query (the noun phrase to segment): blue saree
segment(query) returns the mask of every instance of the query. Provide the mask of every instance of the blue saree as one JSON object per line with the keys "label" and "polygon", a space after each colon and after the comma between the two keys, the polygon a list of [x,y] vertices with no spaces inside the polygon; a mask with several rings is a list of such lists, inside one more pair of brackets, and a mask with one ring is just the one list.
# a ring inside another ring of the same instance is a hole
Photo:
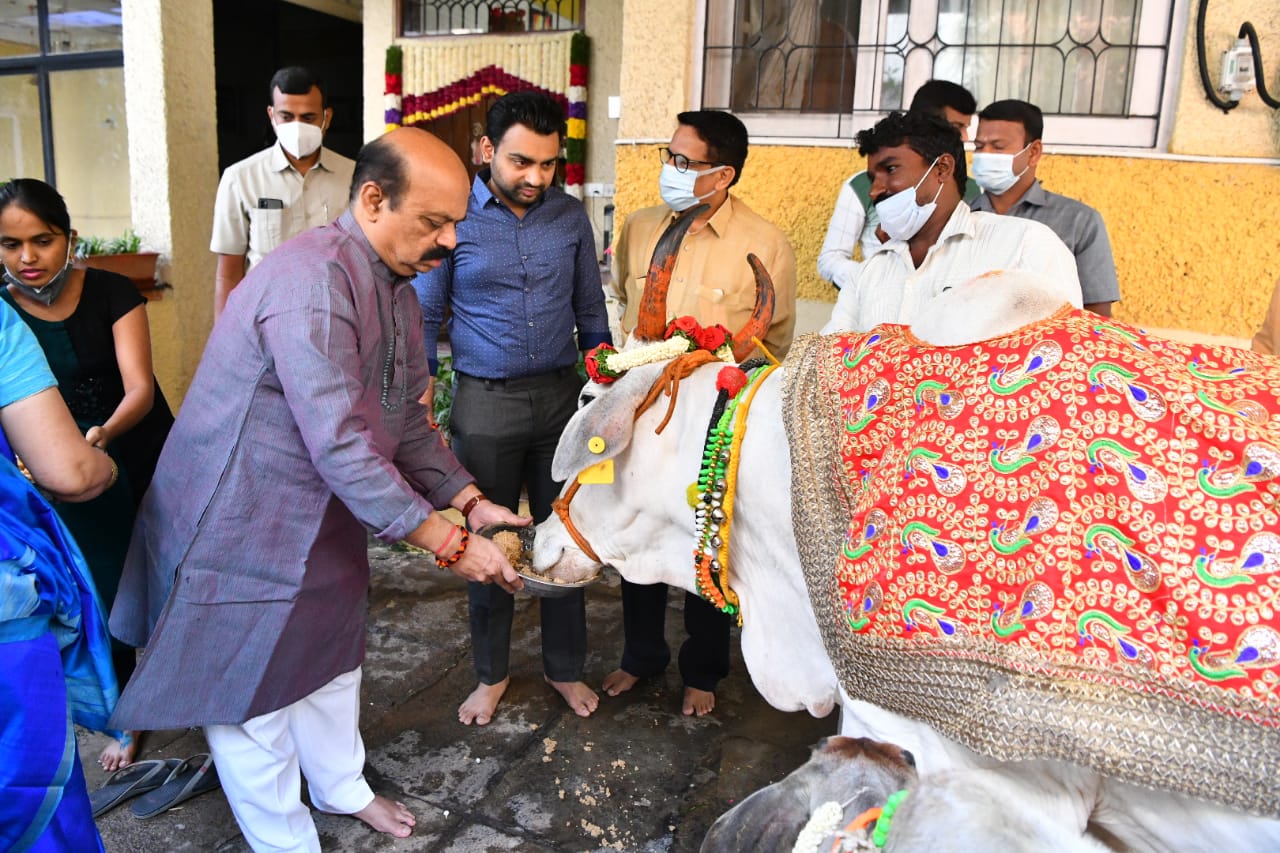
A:
{"label": "blue saree", "polygon": [[6,757],[0,764],[0,851],[102,851],[102,844],[92,818],[85,782],[77,751],[73,723],[104,731],[118,695],[104,615],[81,554],[54,511],[14,465],[12,450],[0,431],[0,754]]}

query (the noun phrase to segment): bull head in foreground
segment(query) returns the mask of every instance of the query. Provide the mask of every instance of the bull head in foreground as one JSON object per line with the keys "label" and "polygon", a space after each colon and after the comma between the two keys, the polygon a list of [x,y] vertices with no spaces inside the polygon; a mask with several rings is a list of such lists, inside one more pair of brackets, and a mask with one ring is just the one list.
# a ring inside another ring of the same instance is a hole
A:
{"label": "bull head in foreground", "polygon": [[[915,752],[923,771],[1041,758],[1091,783],[1057,787],[1081,798],[1076,810],[1136,849],[1280,849],[1280,807],[1266,757],[1279,753],[1280,708],[1251,685],[1275,682],[1280,653],[1274,622],[1279,570],[1280,419],[1270,415],[1280,383],[1277,362],[1215,348],[1189,348],[1064,308],[1023,276],[1013,274],[972,282],[937,299],[912,337],[896,326],[849,338],[806,338],[756,390],[739,448],[731,534],[731,583],[741,603],[743,657],[760,694],[779,709],[823,714],[842,699],[845,733],[896,743]],[[607,563],[636,583],[666,582],[694,591],[696,481],[721,366],[701,365],[680,382],[665,431],[657,432],[667,401],[636,414],[667,364],[634,369],[571,420],[560,442],[552,473],[567,480],[604,458],[614,461],[614,482],[583,487],[568,514],[589,556],[556,517],[538,526],[533,568],[564,580],[587,578]],[[884,387],[849,374],[846,404],[821,389],[798,392],[797,379],[832,354],[851,372],[882,361]],[[1066,363],[1085,364],[1093,353],[1105,353],[1066,411],[1023,425],[1027,408],[1052,404]],[[847,463],[795,465],[796,439],[808,428],[847,451]],[[1207,501],[1232,502],[1232,524],[1198,543],[1189,527]],[[1068,483],[1071,500],[1009,480],[989,493],[976,490],[993,469],[1007,479],[1044,469],[1042,484]],[[1256,616],[1209,630],[1203,642],[1180,627],[1202,616],[1237,608]],[[947,659],[970,661],[963,702],[948,693]],[[963,436],[940,450],[884,443],[897,434],[922,443],[952,433]],[[991,524],[975,513],[1025,494],[1026,511],[1005,511]],[[1053,713],[1054,696],[1089,702],[1089,713]],[[812,492],[832,498],[825,517],[801,513]],[[1125,357],[1158,369],[1157,382],[1124,369]],[[1056,680],[1062,662],[1090,674],[1081,682]],[[1130,601],[1140,614],[1128,623],[1107,611]],[[1044,542],[1056,548],[1052,562],[1028,561]],[[898,373],[931,373],[904,393]],[[954,341],[959,316],[971,322],[970,341]],[[1167,438],[1125,440],[1167,423]],[[1056,651],[1027,671],[1022,664],[1042,648]],[[1115,514],[1138,519],[1136,528],[1110,523]],[[1020,733],[1017,747],[999,745],[1009,732]],[[948,604],[976,594],[972,607]],[[1118,438],[1097,438],[1114,423]],[[883,363],[889,350],[906,360]]]}

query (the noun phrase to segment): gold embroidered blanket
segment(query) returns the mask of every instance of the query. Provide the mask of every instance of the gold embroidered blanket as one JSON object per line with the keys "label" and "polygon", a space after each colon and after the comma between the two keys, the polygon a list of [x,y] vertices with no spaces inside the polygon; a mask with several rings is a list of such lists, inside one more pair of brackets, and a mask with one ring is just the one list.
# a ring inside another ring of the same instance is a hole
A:
{"label": "gold embroidered blanket", "polygon": [[924,345],[901,326],[881,326],[870,333],[804,338],[790,354],[784,407],[793,460],[793,521],[810,595],[832,659],[847,694],[917,719],[980,752],[1006,760],[1049,758],[1071,761],[1117,778],[1280,817],[1280,633],[1276,613],[1280,576],[1280,360],[1236,349],[1177,344],[1079,310],[1065,310],[996,340],[945,348]]}

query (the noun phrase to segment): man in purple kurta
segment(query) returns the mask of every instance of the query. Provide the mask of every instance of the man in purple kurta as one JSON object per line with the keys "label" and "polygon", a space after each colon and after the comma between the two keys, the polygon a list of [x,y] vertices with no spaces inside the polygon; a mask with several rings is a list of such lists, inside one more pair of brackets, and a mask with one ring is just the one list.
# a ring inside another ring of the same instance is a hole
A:
{"label": "man in purple kurta", "polygon": [[[441,141],[420,130],[405,128],[364,146],[357,161],[350,209],[333,224],[307,232],[271,253],[236,289],[212,334],[141,509],[110,627],[116,636],[148,650],[118,704],[112,724],[137,731],[203,725],[224,787],[245,837],[256,850],[320,850],[314,824],[300,798],[298,768],[308,777],[312,803],[323,811],[354,814],[381,831],[406,837],[415,820],[402,805],[374,795],[362,776],[364,753],[358,730],[359,676],[365,649],[368,529],[384,541],[405,540],[430,550],[462,577],[514,589],[521,584],[508,562],[488,539],[467,540],[435,508],[465,507],[480,491],[441,440],[418,401],[428,382],[420,310],[408,277],[434,267],[455,245],[454,225],[467,211],[468,180],[462,163]],[[528,522],[483,500],[469,509],[473,524]]]}

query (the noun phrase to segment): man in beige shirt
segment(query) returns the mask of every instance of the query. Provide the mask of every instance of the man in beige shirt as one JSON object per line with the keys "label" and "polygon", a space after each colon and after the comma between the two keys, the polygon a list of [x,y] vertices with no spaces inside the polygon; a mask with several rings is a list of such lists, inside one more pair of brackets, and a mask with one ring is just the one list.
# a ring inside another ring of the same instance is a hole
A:
{"label": "man in beige shirt", "polygon": [[775,357],[782,358],[790,345],[794,328],[796,281],[794,253],[784,233],[729,192],[741,175],[747,152],[747,130],[737,118],[726,112],[705,110],[678,114],[679,124],[668,147],[659,149],[664,161],[660,183],[665,204],[639,210],[628,216],[614,245],[612,282],[606,287],[606,301],[624,336],[634,328],[649,264],[659,237],[679,212],[702,202],[711,208],[694,221],[680,247],[667,298],[667,319],[690,315],[704,325],[718,323],[735,332],[748,320],[755,303],[755,281],[745,256],[754,252],[771,276],[776,294],[776,310],[764,342]]}
{"label": "man in beige shirt", "polygon": [[323,135],[332,122],[332,109],[326,106],[320,79],[307,69],[295,66],[279,69],[270,82],[271,103],[266,112],[278,139],[276,144],[225,169],[216,196],[211,251],[217,254],[214,313],[217,320],[229,295],[249,269],[280,244],[313,227],[329,224],[347,208],[354,165],[352,160],[321,146]]}
{"label": "man in beige shirt", "polygon": [[[794,253],[784,233],[729,192],[741,177],[748,150],[748,134],[741,121],[727,112],[704,110],[679,113],[678,126],[669,145],[659,150],[663,164],[659,182],[664,205],[639,210],[627,218],[615,243],[613,277],[605,292],[612,316],[626,335],[634,328],[649,264],[658,239],[678,213],[704,202],[710,208],[694,221],[679,247],[667,297],[667,319],[690,315],[703,325],[718,323],[735,333],[748,321],[755,304],[755,280],[746,254],[755,253],[771,277],[776,295],[775,313],[763,343],[776,358],[786,355],[794,331],[796,284]],[[713,709],[717,682],[728,674],[730,618],[696,595],[686,594],[684,624],[689,635],[679,653],[679,664],[684,686],[683,713],[702,716]],[[671,660],[664,634],[667,588],[665,584],[637,585],[622,581],[625,645],[620,668],[605,678],[603,689],[612,696],[630,689],[642,677],[660,674]]]}

